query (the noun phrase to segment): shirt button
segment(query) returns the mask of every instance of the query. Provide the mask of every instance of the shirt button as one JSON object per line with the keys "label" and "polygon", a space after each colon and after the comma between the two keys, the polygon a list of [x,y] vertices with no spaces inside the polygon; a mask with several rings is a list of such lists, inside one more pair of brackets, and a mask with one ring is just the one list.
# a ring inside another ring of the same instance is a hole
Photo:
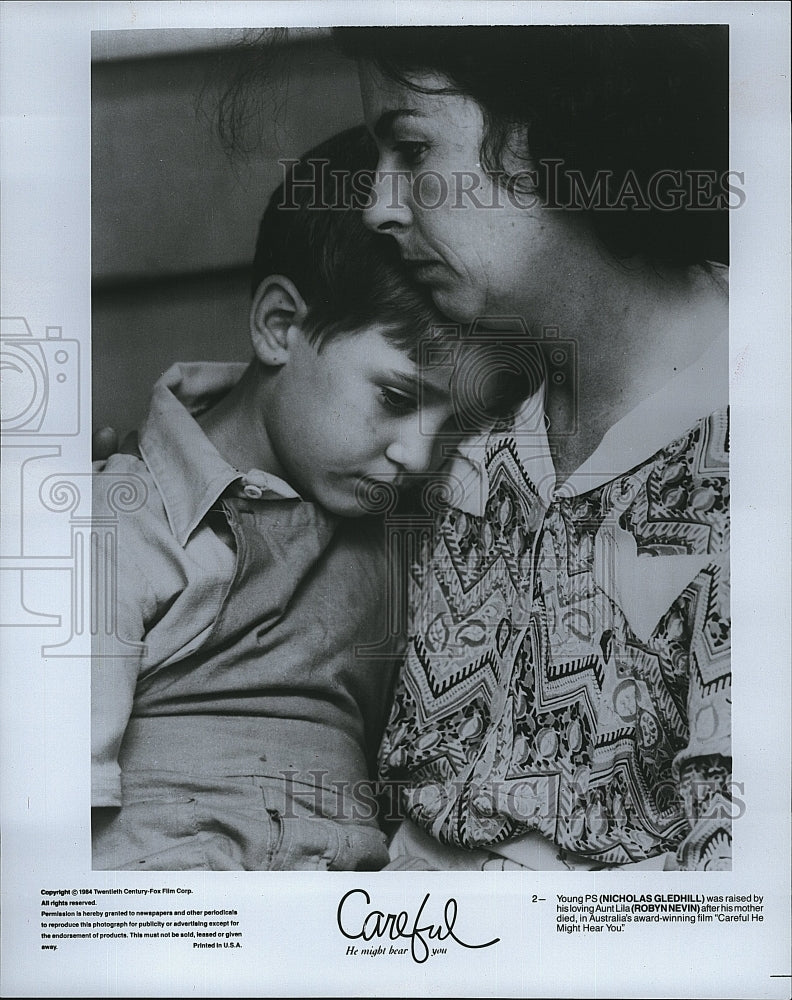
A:
{"label": "shirt button", "polygon": [[243,494],[248,498],[257,500],[262,498],[264,492],[262,488],[253,484],[248,484],[243,487]]}

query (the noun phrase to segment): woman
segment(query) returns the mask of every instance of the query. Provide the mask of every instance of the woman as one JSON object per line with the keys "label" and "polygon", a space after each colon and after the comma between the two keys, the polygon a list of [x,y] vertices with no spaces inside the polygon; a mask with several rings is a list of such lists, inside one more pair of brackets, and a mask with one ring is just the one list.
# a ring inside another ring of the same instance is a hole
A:
{"label": "woman", "polygon": [[[730,708],[727,423],[728,302],[725,274],[728,200],[726,39],[719,26],[654,27],[339,29],[342,49],[358,59],[366,122],[379,147],[379,170],[367,223],[394,240],[443,313],[480,331],[508,328],[525,368],[526,401],[515,418],[462,450],[451,470],[462,488],[442,516],[413,583],[411,643],[380,756],[383,776],[402,785],[408,820],[397,838],[401,850],[445,867],[478,867],[491,859],[528,868],[624,866],[714,868],[730,866]],[[525,344],[534,347],[544,379],[537,380]],[[502,357],[503,336],[491,334]]]}

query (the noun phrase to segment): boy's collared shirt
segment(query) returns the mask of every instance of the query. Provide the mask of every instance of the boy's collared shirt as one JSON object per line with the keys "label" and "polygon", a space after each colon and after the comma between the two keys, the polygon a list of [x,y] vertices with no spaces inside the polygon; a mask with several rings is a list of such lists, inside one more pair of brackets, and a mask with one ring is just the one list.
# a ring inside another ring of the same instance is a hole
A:
{"label": "boy's collared shirt", "polygon": [[[117,454],[95,467],[94,487],[94,521],[114,526],[114,550],[124,552],[123,563],[112,561],[108,593],[114,598],[100,619],[108,624],[95,638],[93,648],[95,668],[92,684],[93,736],[93,806],[120,806],[120,783],[117,757],[140,672],[179,660],[200,646],[213,625],[234,572],[235,554],[206,520],[221,496],[230,493],[256,500],[300,499],[286,482],[259,469],[242,473],[223,459],[191,414],[200,413],[232,388],[245,371],[246,364],[184,363],[171,367],[154,386],[149,413],[138,437],[140,455]],[[112,518],[118,484],[126,483],[137,507],[134,517]]]}
{"label": "boy's collared shirt", "polygon": [[186,545],[192,533],[218,499],[231,484],[239,483],[241,492],[252,498],[300,499],[294,489],[278,477],[254,468],[245,474],[225,461],[194,419],[234,387],[246,370],[247,364],[191,362],[173,365],[155,385],[148,415],[140,433],[139,449],[162,498],[172,531],[181,545]]}

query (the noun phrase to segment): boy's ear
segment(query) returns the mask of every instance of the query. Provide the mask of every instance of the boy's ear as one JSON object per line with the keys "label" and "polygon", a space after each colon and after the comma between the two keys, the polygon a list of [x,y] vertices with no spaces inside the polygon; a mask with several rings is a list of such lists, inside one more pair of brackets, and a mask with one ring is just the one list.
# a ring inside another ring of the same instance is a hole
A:
{"label": "boy's ear", "polygon": [[289,354],[289,331],[293,328],[301,329],[309,310],[295,285],[289,278],[279,275],[271,275],[264,279],[258,287],[253,298],[250,314],[250,332],[254,351],[261,362],[269,366],[281,366],[287,362]]}

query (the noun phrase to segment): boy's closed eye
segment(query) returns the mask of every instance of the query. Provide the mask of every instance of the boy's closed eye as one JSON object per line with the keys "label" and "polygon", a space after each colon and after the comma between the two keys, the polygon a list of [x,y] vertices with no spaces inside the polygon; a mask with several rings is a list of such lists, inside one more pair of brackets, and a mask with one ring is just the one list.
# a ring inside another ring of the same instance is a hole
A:
{"label": "boy's closed eye", "polygon": [[390,385],[384,385],[380,387],[380,397],[382,405],[389,413],[397,415],[404,415],[415,412],[419,406],[417,395],[413,392],[400,389]]}

